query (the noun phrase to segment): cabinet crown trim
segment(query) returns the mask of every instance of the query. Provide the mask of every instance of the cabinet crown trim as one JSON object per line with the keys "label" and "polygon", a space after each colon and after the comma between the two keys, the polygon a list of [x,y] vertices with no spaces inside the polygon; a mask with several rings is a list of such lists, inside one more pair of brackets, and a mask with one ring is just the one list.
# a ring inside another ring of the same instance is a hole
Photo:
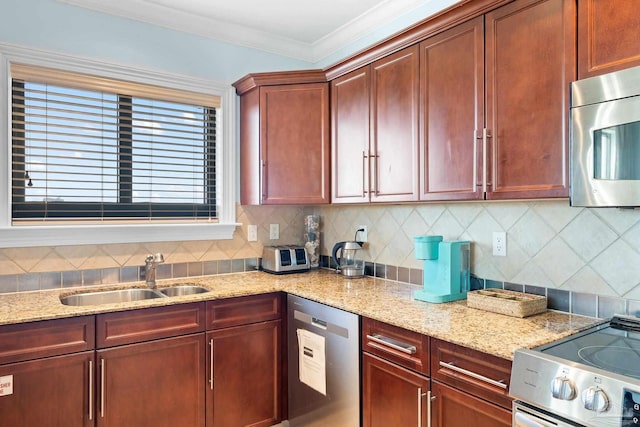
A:
{"label": "cabinet crown trim", "polygon": [[236,93],[240,96],[251,90],[261,86],[286,85],[312,83],[327,83],[326,73],[320,69],[313,69],[311,70],[303,70],[276,72],[250,73],[231,85],[236,88]]}

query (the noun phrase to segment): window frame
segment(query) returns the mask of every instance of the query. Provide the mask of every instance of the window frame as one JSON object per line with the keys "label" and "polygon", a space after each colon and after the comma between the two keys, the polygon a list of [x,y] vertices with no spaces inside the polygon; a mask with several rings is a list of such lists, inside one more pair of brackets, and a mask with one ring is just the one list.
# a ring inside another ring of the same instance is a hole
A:
{"label": "window frame", "polygon": [[[236,95],[232,86],[206,79],[114,64],[57,53],[0,43],[0,97],[4,102],[0,103],[0,176],[4,177],[0,182],[0,248],[148,242],[206,240],[232,240],[236,225],[236,195],[237,191],[236,156]],[[37,225],[13,225],[11,214],[11,63],[25,64],[146,84],[219,96],[221,100],[221,110],[218,120],[220,130],[216,153],[216,165],[217,197],[219,202],[217,222],[193,221],[184,221],[168,223],[92,224]]]}

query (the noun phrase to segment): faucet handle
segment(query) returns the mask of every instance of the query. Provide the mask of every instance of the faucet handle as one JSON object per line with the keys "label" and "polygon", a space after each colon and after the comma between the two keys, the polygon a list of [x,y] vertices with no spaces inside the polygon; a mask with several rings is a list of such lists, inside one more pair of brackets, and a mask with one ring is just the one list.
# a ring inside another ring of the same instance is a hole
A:
{"label": "faucet handle", "polygon": [[153,255],[153,262],[158,263],[164,263],[164,258],[162,253],[155,253],[157,254]]}

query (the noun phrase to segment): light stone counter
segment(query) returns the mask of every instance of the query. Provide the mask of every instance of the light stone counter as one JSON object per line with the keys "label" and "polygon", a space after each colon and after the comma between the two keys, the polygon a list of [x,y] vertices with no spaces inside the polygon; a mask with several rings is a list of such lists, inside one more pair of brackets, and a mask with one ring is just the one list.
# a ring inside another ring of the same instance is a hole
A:
{"label": "light stone counter", "polygon": [[522,319],[468,308],[465,301],[440,304],[434,304],[413,300],[412,293],[416,286],[375,278],[345,279],[334,273],[326,270],[299,274],[276,276],[261,272],[252,272],[158,281],[158,288],[175,284],[193,283],[208,288],[211,292],[189,296],[159,298],[143,301],[80,307],[66,306],[60,303],[60,296],[81,292],[132,287],[146,287],[141,282],[108,286],[63,289],[0,295],[0,325],[126,310],[279,291],[283,291],[447,341],[511,360],[515,350],[522,347],[534,347],[568,336],[602,321],[598,319],[552,311]]}

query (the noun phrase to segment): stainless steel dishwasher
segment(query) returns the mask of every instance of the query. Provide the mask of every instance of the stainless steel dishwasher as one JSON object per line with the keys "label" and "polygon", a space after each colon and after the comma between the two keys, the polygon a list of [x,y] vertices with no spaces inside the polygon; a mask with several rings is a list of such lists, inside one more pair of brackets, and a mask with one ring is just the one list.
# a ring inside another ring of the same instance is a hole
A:
{"label": "stainless steel dishwasher", "polygon": [[291,427],[322,427],[332,426],[341,427],[358,427],[360,423],[360,362],[359,317],[355,314],[292,295],[288,295],[288,403],[289,413],[288,422]]}

